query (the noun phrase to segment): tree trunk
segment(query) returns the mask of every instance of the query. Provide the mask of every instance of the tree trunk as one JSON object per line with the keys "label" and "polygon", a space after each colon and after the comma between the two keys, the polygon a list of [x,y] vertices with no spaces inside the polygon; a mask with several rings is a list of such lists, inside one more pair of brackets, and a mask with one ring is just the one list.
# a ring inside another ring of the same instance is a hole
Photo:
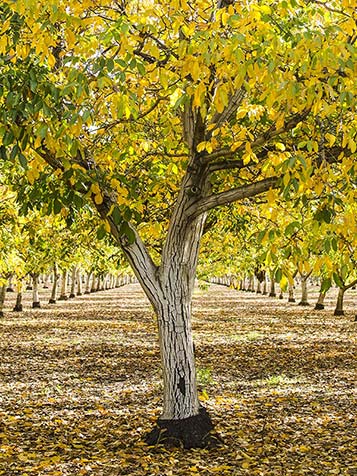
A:
{"label": "tree trunk", "polygon": [[257,288],[256,292],[257,294],[261,294],[261,281],[258,280],[257,283]]}
{"label": "tree trunk", "polygon": [[32,308],[39,308],[41,307],[39,297],[38,291],[39,281],[39,275],[37,274],[32,274],[33,286],[33,297]]}
{"label": "tree trunk", "polygon": [[81,296],[82,294],[82,276],[80,270],[78,270],[77,273],[76,277],[77,281],[77,296]]}
{"label": "tree trunk", "polygon": [[58,265],[54,264],[53,271],[53,283],[51,292],[51,296],[49,300],[49,304],[54,304],[56,303],[57,287],[59,277],[58,273],[57,266]]}
{"label": "tree trunk", "polygon": [[22,292],[23,284],[22,280],[18,280],[17,287],[17,292],[16,301],[15,305],[13,309],[14,312],[21,312],[23,311],[22,298]]}
{"label": "tree trunk", "polygon": [[9,278],[8,287],[6,288],[6,292],[14,292],[13,280],[13,276],[12,274]]}
{"label": "tree trunk", "polygon": [[314,309],[317,310],[323,310],[324,308],[324,301],[326,294],[326,292],[324,292],[320,291],[317,303],[316,304]]}
{"label": "tree trunk", "polygon": [[272,297],[276,297],[275,284],[275,279],[273,275],[271,273],[270,278],[270,291],[269,296]]}
{"label": "tree trunk", "polygon": [[32,290],[33,288],[32,284],[32,280],[31,275],[28,279],[28,281],[26,286],[26,290]]}
{"label": "tree trunk", "polygon": [[254,292],[254,276],[252,275],[250,275],[249,278],[248,291],[250,292]]}
{"label": "tree trunk", "polygon": [[344,295],[346,290],[345,286],[344,288],[339,288],[339,290],[335,309],[334,314],[336,316],[344,315],[343,305]]}
{"label": "tree trunk", "polygon": [[89,273],[88,271],[86,278],[86,282],[84,294],[90,294],[91,290],[91,285],[92,271],[90,271]]}
{"label": "tree trunk", "polygon": [[4,315],[3,311],[5,299],[6,291],[6,285],[1,285],[0,288],[0,317],[3,317]]}
{"label": "tree trunk", "polygon": [[71,298],[71,299],[75,297],[75,292],[77,273],[77,268],[75,265],[72,270],[71,277],[71,286],[69,298]]}
{"label": "tree trunk", "polygon": [[267,281],[266,277],[264,277],[263,286],[262,296],[263,295],[267,295]]}
{"label": "tree trunk", "polygon": [[44,289],[48,289],[49,287],[49,274],[46,274],[44,277],[43,287]]}
{"label": "tree trunk", "polygon": [[[127,239],[118,233],[118,228],[109,217],[112,234],[117,238],[137,278],[154,308],[157,316],[164,388],[163,395],[163,410],[155,428],[148,434],[146,440],[148,444],[167,443],[171,445],[182,445],[186,448],[203,447],[217,441],[210,433],[214,426],[207,412],[200,404],[198,397],[191,325],[191,302],[195,279],[200,241],[206,217],[205,213],[193,217],[195,206],[190,212],[190,207],[196,203],[209,185],[207,174],[202,168],[196,169],[195,161],[192,161],[192,169],[184,178],[170,223],[167,238],[164,244],[160,266],[155,265],[140,237],[134,228],[131,228],[135,238],[134,243],[128,243]],[[100,207],[100,213],[108,219],[108,205]]]}
{"label": "tree trunk", "polygon": [[294,295],[294,283],[289,283],[288,292],[288,302],[296,302]]}
{"label": "tree trunk", "polygon": [[308,292],[307,285],[308,277],[309,277],[311,273],[309,273],[309,274],[301,276],[301,290],[302,294],[301,296],[301,300],[299,303],[300,306],[307,306],[309,305],[308,300]]}
{"label": "tree trunk", "polygon": [[180,442],[185,448],[206,446],[211,438],[210,431],[214,428],[209,415],[199,402],[197,388],[193,341],[191,327],[191,301],[194,284],[195,268],[191,268],[186,264],[171,263],[168,269],[163,269],[160,289],[156,296],[156,311],[158,320],[159,338],[161,357],[164,389],[163,410],[156,427],[147,435],[146,442],[151,445],[161,443],[176,445]]}
{"label": "tree trunk", "polygon": [[68,273],[65,269],[62,273],[61,286],[61,290],[59,300],[68,300],[67,291],[67,277]]}

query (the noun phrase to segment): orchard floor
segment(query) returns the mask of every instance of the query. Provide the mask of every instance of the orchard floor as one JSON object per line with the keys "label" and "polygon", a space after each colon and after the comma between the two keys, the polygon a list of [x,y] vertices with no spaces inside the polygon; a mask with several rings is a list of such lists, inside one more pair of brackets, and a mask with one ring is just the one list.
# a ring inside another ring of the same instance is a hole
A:
{"label": "orchard floor", "polygon": [[[97,293],[33,310],[28,307],[21,313],[11,312],[15,296],[8,292],[4,317],[0,322],[0,476],[61,476],[178,475],[182,476],[209,475],[293,475],[340,475],[357,476],[357,322],[353,322],[357,309],[357,291],[350,291],[346,297],[346,316],[333,317],[335,292],[328,294],[326,311],[314,311],[313,306],[302,307],[280,300],[212,285],[208,290],[195,291],[193,323],[201,397],[209,411],[224,442],[222,446],[209,450],[192,450],[149,448],[142,442],[142,437],[152,426],[160,411],[161,395],[160,364],[154,315],[138,285],[129,285],[118,289]],[[48,291],[42,293],[43,302],[48,302]],[[311,302],[316,301],[316,290]]]}

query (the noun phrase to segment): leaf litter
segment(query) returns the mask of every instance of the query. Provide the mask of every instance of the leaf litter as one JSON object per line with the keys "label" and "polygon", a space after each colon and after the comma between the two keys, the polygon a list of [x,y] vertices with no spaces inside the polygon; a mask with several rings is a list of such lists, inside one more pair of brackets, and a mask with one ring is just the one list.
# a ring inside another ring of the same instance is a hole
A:
{"label": "leaf litter", "polygon": [[353,290],[348,299],[346,316],[334,317],[332,300],[325,311],[317,311],[262,296],[213,285],[207,290],[196,290],[194,298],[193,328],[196,352],[200,398],[209,411],[224,442],[217,449],[184,451],[180,449],[148,448],[142,441],[143,435],[150,430],[160,412],[162,390],[159,352],[154,314],[138,285],[130,285],[117,289],[80,297],[70,302],[58,302],[56,306],[43,305],[41,309],[27,309],[22,313],[11,313],[11,297],[1,321],[0,364],[0,476],[31,476],[198,475],[323,475],[357,476],[357,324],[353,319],[353,308],[357,295]]}

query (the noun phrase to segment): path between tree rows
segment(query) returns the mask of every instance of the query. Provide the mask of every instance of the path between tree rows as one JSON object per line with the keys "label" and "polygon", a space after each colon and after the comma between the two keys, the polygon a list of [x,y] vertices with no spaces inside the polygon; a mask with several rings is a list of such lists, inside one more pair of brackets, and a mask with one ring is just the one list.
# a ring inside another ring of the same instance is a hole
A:
{"label": "path between tree rows", "polygon": [[327,301],[328,311],[314,311],[313,307],[303,308],[278,300],[217,286],[195,292],[193,323],[201,397],[213,418],[224,444],[214,450],[170,451],[158,447],[150,449],[142,443],[141,438],[159,415],[161,398],[160,365],[154,315],[138,285],[130,285],[114,290],[101,292],[33,310],[27,309],[22,313],[9,312],[12,303],[7,301],[1,322],[0,361],[0,475],[103,476],[126,475],[294,475],[357,475],[357,324],[353,319],[357,295],[356,290],[347,297],[347,317],[333,317],[334,300]]}

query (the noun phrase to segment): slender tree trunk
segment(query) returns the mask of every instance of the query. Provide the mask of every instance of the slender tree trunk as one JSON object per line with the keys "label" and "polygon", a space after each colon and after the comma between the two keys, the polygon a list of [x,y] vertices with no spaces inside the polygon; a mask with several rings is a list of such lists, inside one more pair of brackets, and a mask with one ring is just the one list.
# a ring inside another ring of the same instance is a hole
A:
{"label": "slender tree trunk", "polygon": [[267,281],[266,277],[264,277],[263,286],[262,296],[263,295],[267,295]]}
{"label": "slender tree trunk", "polygon": [[21,312],[23,311],[22,298],[22,292],[23,284],[22,280],[18,280],[17,285],[17,292],[16,301],[15,305],[13,309],[14,312]]}
{"label": "slender tree trunk", "polygon": [[34,274],[32,275],[33,285],[33,299],[32,308],[40,308],[41,306],[39,298],[38,290],[39,284],[39,276],[38,274]]}
{"label": "slender tree trunk", "polygon": [[9,278],[8,287],[6,289],[7,292],[14,292],[13,277],[13,276],[12,274]]}
{"label": "slender tree trunk", "polygon": [[79,271],[78,269],[76,277],[77,281],[77,296],[81,296],[82,294],[82,277],[80,269]]}
{"label": "slender tree trunk", "polygon": [[95,282],[95,291],[98,292],[100,291],[101,287],[101,277],[102,276],[98,275]]}
{"label": "slender tree trunk", "polygon": [[26,290],[32,290],[33,288],[32,284],[32,280],[31,276],[29,276],[28,281],[26,286]]}
{"label": "slender tree trunk", "polygon": [[96,286],[97,278],[93,272],[91,286],[91,291],[89,292],[93,293],[96,292]]}
{"label": "slender tree trunk", "polygon": [[308,279],[311,273],[306,274],[308,275],[301,275],[301,300],[299,303],[300,306],[307,306],[309,305],[308,300],[308,286],[307,288]]}
{"label": "slender tree trunk", "polygon": [[292,303],[296,302],[294,294],[294,282],[290,283],[289,282],[288,291],[288,302],[292,302]]}
{"label": "slender tree trunk", "polygon": [[43,288],[46,289],[50,288],[49,287],[49,277],[50,277],[48,273],[44,276]]}
{"label": "slender tree trunk", "polygon": [[317,310],[323,310],[324,308],[324,301],[326,294],[326,292],[324,292],[320,291],[318,299],[314,309]]}
{"label": "slender tree trunk", "polygon": [[5,299],[6,291],[6,286],[5,284],[0,286],[0,317],[2,317],[4,316],[4,312],[3,311]]}
{"label": "slender tree trunk", "polygon": [[275,279],[273,275],[273,273],[271,273],[270,276],[270,291],[269,296],[272,297],[276,297],[275,283]]}
{"label": "slender tree trunk", "polygon": [[344,295],[346,290],[345,286],[344,288],[339,288],[338,296],[337,298],[336,307],[334,311],[334,315],[337,316],[344,315],[343,305]]}
{"label": "slender tree trunk", "polygon": [[51,293],[51,298],[50,296],[49,303],[51,304],[55,304],[56,302],[57,290],[58,280],[59,278],[57,266],[58,265],[54,264],[53,271],[53,281]]}
{"label": "slender tree trunk", "polygon": [[72,270],[71,277],[71,286],[69,298],[71,298],[71,299],[75,297],[76,279],[77,277],[77,268],[75,265]]}
{"label": "slender tree trunk", "polygon": [[252,275],[250,275],[249,278],[248,291],[250,292],[254,292],[254,276]]}
{"label": "slender tree trunk", "polygon": [[68,274],[67,270],[62,270],[61,288],[59,300],[68,300],[67,291],[67,278]]}
{"label": "slender tree trunk", "polygon": [[256,292],[257,294],[261,294],[262,290],[261,292],[261,281],[258,280],[257,283],[257,288]]}
{"label": "slender tree trunk", "polygon": [[84,294],[90,294],[91,290],[91,285],[92,271],[91,271],[87,273],[86,278],[85,289]]}

